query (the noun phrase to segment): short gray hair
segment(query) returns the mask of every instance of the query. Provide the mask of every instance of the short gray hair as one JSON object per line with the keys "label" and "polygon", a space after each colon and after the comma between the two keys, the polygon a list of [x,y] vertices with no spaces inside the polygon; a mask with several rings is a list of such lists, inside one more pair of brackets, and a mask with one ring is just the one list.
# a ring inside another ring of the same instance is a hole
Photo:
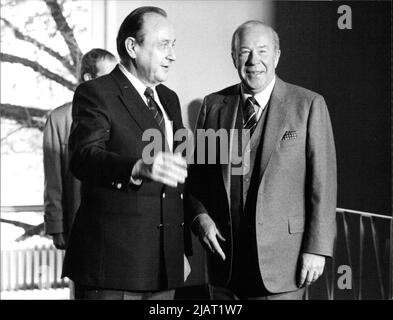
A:
{"label": "short gray hair", "polygon": [[269,25],[257,20],[250,20],[245,22],[238,27],[233,34],[232,39],[231,46],[231,50],[232,54],[234,53],[236,49],[236,45],[239,35],[240,32],[245,29],[249,27],[256,26],[262,26],[271,30],[273,34],[273,38],[275,50],[278,51],[280,48],[279,37],[276,31]]}

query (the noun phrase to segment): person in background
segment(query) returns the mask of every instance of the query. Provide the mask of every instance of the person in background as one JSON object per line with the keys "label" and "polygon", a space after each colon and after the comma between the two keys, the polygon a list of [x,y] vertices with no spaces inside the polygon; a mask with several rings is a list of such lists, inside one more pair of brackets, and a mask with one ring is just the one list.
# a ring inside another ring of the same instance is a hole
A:
{"label": "person in background", "polygon": [[[49,115],[44,128],[43,137],[43,151],[45,184],[44,189],[44,224],[46,234],[51,235],[53,239],[54,246],[58,249],[65,249],[70,229],[77,210],[80,204],[80,181],[75,178],[70,171],[69,166],[68,140],[71,128],[72,120],[71,112],[72,110],[72,104],[68,103],[53,110]],[[83,55],[80,65],[79,78],[80,83],[88,81],[109,73],[114,68],[117,63],[115,56],[107,50],[95,48]],[[70,281],[70,298],[74,299],[74,289],[72,281]]]}
{"label": "person in background", "polygon": [[[44,128],[43,141],[44,176],[45,176],[44,199],[44,210],[45,230],[46,234],[51,235],[53,239],[54,246],[58,249],[65,249],[70,228],[76,212],[80,204],[80,182],[72,174],[69,169],[68,140],[71,128],[72,120],[71,112],[72,110],[72,104],[68,103],[53,110],[49,115]],[[110,72],[114,68],[117,63],[115,56],[107,50],[95,48],[83,55],[80,66],[79,79],[80,83],[94,79]]]}

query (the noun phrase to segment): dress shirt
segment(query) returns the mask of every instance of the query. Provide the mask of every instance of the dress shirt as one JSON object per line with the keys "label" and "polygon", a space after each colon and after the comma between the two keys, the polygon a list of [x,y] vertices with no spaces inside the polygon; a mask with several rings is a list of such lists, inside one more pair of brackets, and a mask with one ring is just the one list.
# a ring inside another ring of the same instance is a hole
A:
{"label": "dress shirt", "polygon": [[[254,97],[258,103],[259,107],[256,108],[256,112],[257,122],[260,118],[263,110],[267,105],[273,90],[276,78],[276,76],[274,76],[274,77],[264,90],[254,95]],[[243,103],[244,104],[248,98],[252,96],[251,94],[245,92],[245,91],[242,84],[241,87],[241,91]]]}

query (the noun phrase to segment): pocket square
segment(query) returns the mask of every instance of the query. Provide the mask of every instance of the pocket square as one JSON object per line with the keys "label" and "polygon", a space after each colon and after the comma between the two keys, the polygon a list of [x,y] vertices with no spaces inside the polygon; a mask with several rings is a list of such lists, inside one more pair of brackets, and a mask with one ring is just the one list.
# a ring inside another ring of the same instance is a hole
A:
{"label": "pocket square", "polygon": [[297,132],[295,131],[286,131],[283,136],[281,140],[281,141],[292,140],[297,138]]}

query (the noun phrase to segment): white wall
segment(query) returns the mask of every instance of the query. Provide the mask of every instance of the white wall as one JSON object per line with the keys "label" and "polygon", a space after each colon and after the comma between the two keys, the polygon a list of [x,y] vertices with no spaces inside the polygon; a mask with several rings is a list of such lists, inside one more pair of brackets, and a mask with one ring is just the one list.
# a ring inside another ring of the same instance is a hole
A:
{"label": "white wall", "polygon": [[131,11],[140,6],[157,6],[162,8],[168,13],[168,17],[175,26],[176,38],[176,53],[177,59],[170,72],[168,80],[165,84],[178,93],[183,111],[183,118],[186,125],[194,125],[196,115],[198,111],[199,104],[189,104],[196,99],[202,99],[206,94],[216,91],[233,84],[239,82],[237,72],[232,63],[230,52],[231,37],[237,26],[247,20],[258,19],[270,23],[270,1],[233,1],[215,0],[184,1],[178,0],[146,1],[106,0],[105,5],[106,18],[101,18],[102,22],[108,22],[102,36],[103,42],[111,52],[116,53],[116,37],[118,29],[122,21]]}

